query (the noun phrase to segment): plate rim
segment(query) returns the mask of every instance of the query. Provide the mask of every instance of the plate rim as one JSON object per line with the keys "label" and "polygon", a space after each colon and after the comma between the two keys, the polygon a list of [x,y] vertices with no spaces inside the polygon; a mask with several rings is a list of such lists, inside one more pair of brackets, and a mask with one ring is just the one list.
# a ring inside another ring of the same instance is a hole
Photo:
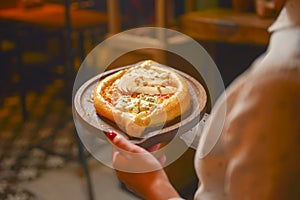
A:
{"label": "plate rim", "polygon": [[[208,96],[206,91],[203,86],[200,82],[190,75],[186,73],[168,66],[156,63],[163,67],[169,68],[179,74],[190,84],[194,84],[194,87],[189,85],[189,90],[193,89],[193,92],[197,95],[191,95],[192,98],[199,97],[201,94],[201,102],[197,101],[197,108],[201,109],[198,114],[195,115],[196,111],[192,111],[188,116],[176,123],[158,130],[147,133],[146,137],[132,139],[129,135],[122,131],[116,129],[103,120],[99,118],[103,124],[105,124],[107,129],[101,128],[92,124],[85,117],[86,111],[81,105],[82,97],[84,93],[91,85],[96,84],[101,80],[107,76],[117,72],[137,65],[138,63],[135,64],[124,66],[108,70],[96,75],[92,77],[88,80],[83,83],[76,92],[73,100],[76,116],[81,118],[90,128],[98,130],[104,132],[109,130],[113,130],[123,134],[134,143],[137,144],[147,146],[146,144],[150,145],[148,140],[157,138],[161,136],[164,137],[159,140],[168,140],[174,137],[173,134],[183,127],[183,131],[187,131],[193,128],[200,121],[206,110],[207,100]],[[93,134],[97,137],[103,138],[103,134],[97,133],[99,134]],[[193,88],[195,87],[199,88],[198,92]],[[193,115],[192,119],[189,118]],[[191,127],[187,126],[191,124]]]}

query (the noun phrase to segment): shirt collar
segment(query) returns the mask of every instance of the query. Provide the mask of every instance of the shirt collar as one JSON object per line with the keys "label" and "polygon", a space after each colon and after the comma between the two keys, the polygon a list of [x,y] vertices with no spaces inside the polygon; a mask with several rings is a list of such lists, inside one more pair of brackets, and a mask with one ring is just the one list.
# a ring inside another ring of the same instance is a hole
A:
{"label": "shirt collar", "polygon": [[285,6],[280,13],[276,20],[269,28],[269,32],[273,32],[278,31],[284,29],[300,26],[300,11],[299,13],[300,7],[300,0],[288,0],[285,5]]}

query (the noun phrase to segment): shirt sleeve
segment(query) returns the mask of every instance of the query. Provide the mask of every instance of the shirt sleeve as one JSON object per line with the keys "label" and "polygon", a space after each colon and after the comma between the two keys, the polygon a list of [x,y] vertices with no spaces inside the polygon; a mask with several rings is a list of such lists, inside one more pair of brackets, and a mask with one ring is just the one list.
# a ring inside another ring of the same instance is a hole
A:
{"label": "shirt sleeve", "polygon": [[197,194],[198,199],[211,196],[216,193],[224,199],[245,199],[245,197],[252,199],[300,199],[300,194],[299,190],[300,182],[300,125],[299,121],[300,103],[300,75],[299,70],[292,71],[279,73],[266,73],[251,79],[253,82],[244,85],[238,92],[239,93],[233,106],[228,111],[222,135],[210,154],[201,160],[199,177],[201,184]]}
{"label": "shirt sleeve", "polygon": [[[234,125],[227,131],[231,131],[231,137],[237,135],[238,140],[236,142],[232,137],[233,143],[232,150],[230,155],[225,177],[226,189],[233,199],[242,199],[245,194],[251,195],[251,199],[294,199],[292,195],[299,195],[300,193],[288,186],[300,185],[300,153],[300,143],[299,139],[300,135],[300,125],[298,115],[300,111],[300,83],[294,75],[285,76],[268,74],[269,77],[250,86],[244,88],[250,91],[244,91],[244,93],[236,104],[246,104],[244,109],[231,113],[231,123]],[[298,176],[298,181],[294,180]]]}

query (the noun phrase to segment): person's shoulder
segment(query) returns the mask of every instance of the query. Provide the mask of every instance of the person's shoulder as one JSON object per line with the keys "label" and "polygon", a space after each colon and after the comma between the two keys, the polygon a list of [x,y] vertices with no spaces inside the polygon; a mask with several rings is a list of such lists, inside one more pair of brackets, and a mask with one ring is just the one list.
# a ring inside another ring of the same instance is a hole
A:
{"label": "person's shoulder", "polygon": [[240,113],[236,116],[243,116],[247,118],[248,122],[252,120],[256,123],[262,122],[264,126],[268,125],[274,128],[275,126],[274,122],[284,121],[284,123],[290,123],[289,121],[298,120],[298,116],[300,112],[300,68],[291,68],[287,70],[268,70],[258,73],[249,73],[246,80],[237,93],[236,101],[234,103],[234,113]]}
{"label": "person's shoulder", "polygon": [[286,98],[295,96],[299,98],[300,94],[300,67],[296,68],[285,69],[271,70],[266,70],[260,73],[249,74],[247,81],[243,88],[244,92],[249,93],[248,95],[265,100],[270,100],[275,101],[284,97]]}
{"label": "person's shoulder", "polygon": [[243,87],[236,103],[244,108],[242,114],[246,116],[248,122],[252,121],[256,125],[250,125],[254,127],[259,127],[270,131],[276,135],[276,132],[286,131],[288,126],[291,133],[299,130],[299,118],[298,118],[300,111],[300,68],[293,68],[295,69],[272,71],[265,71],[264,73],[249,75],[247,82]]}

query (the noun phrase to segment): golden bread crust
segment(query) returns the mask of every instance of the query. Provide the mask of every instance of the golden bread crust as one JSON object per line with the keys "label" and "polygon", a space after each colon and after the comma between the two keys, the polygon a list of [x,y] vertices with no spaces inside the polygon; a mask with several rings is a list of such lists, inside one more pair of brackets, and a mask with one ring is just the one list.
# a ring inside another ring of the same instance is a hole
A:
{"label": "golden bread crust", "polygon": [[113,82],[121,77],[127,70],[125,69],[106,77],[98,83],[94,90],[93,101],[94,99],[94,106],[98,115],[103,116],[111,120],[111,121],[115,121],[114,118],[113,109],[111,105],[104,99],[101,93],[103,90]]}
{"label": "golden bread crust", "polygon": [[[159,66],[155,61],[146,61],[141,64],[140,63],[130,68],[119,71],[101,80],[94,89],[94,104],[96,111],[99,116],[103,116],[118,124],[121,128],[125,128],[126,133],[131,136],[140,137],[145,128],[154,126],[168,122],[180,116],[188,110],[191,106],[190,99],[190,94],[185,79],[174,71],[168,68]],[[148,82],[160,80],[165,82],[161,83],[157,82],[160,86],[155,86],[161,94],[152,94],[153,88],[149,89],[148,85],[136,87],[135,90],[129,91],[134,87],[131,86],[136,79],[130,77],[127,82],[124,82],[125,77],[130,75],[135,76],[144,78],[142,73],[135,73],[135,70],[139,70],[144,67],[144,70],[148,70],[147,65],[151,66],[149,69],[156,71],[161,74],[168,74],[169,79],[162,78],[152,79]],[[145,96],[154,98],[156,102],[153,109],[141,111],[141,105],[143,103],[153,105],[147,101],[141,100]],[[136,114],[128,111],[129,104],[138,104],[139,108]],[[141,90],[151,93],[151,94],[137,93]],[[120,100],[124,101],[122,109],[120,108]],[[115,97],[117,92],[119,96]],[[123,84],[127,83],[128,87]],[[138,95],[139,99],[135,97]],[[123,107],[127,109],[125,111]],[[130,102],[137,101],[134,103]]]}

